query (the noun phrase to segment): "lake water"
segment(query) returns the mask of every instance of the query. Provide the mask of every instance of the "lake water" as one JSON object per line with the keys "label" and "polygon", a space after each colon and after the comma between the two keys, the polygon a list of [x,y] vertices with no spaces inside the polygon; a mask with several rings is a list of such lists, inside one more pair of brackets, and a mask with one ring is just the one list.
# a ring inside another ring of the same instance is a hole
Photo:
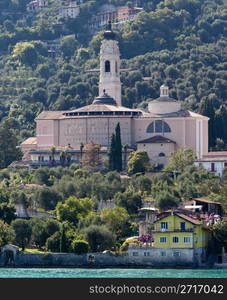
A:
{"label": "lake water", "polygon": [[0,278],[227,278],[227,269],[104,269],[66,268],[27,268],[0,268]]}

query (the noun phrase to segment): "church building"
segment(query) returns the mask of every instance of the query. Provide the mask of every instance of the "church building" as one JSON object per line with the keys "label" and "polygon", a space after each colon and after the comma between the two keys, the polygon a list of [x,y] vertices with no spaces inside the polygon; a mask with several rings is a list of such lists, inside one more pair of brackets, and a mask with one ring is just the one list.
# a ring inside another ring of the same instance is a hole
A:
{"label": "church building", "polygon": [[79,162],[81,157],[81,151],[85,150],[87,145],[92,143],[101,145],[100,151],[103,155],[107,154],[110,144],[112,135],[118,123],[120,124],[121,132],[122,146],[127,145],[129,152],[138,149],[146,150],[148,154],[152,164],[156,164],[163,165],[167,163],[171,153],[182,147],[188,146],[193,149],[198,159],[201,159],[208,154],[208,118],[199,114],[183,109],[180,102],[170,97],[168,86],[163,84],[160,88],[160,97],[149,102],[147,110],[137,109],[132,109],[122,106],[121,99],[121,84],[120,73],[121,71],[119,47],[110,23],[108,28],[105,32],[100,51],[100,65],[99,96],[95,98],[92,104],[74,110],[62,111],[43,111],[36,119],[36,137],[29,138],[21,144],[21,148],[32,166],[47,165],[53,158],[52,147],[55,147],[54,157],[56,162],[60,161],[60,153],[64,150],[70,152],[72,161]]}

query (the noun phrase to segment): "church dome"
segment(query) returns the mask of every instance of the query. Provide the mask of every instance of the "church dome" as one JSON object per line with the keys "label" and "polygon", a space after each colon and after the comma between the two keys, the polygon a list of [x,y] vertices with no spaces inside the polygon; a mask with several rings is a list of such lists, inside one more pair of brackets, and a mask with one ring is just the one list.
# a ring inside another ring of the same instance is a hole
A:
{"label": "church dome", "polygon": [[113,32],[111,22],[110,20],[107,27],[107,29],[104,33],[104,39],[111,40],[115,40],[116,36],[117,35]]}
{"label": "church dome", "polygon": [[103,94],[104,95],[96,97],[93,102],[92,104],[96,104],[95,105],[99,104],[112,105],[117,106],[117,105],[116,101],[105,92],[105,91],[104,89]]}
{"label": "church dome", "polygon": [[181,110],[181,103],[174,99],[170,97],[169,96],[169,87],[165,85],[162,85],[160,88],[160,97],[150,102],[149,101],[148,108],[149,112],[156,114],[160,114],[160,115],[164,114],[168,114],[177,112]]}

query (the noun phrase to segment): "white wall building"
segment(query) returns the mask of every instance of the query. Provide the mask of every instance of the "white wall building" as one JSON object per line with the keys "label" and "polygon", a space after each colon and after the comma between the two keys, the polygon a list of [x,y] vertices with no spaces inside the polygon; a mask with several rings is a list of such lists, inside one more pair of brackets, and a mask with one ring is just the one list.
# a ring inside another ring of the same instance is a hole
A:
{"label": "white wall building", "polygon": [[34,0],[27,4],[26,9],[29,12],[35,12],[43,8],[48,7],[49,3],[49,1],[47,0]]}
{"label": "white wall building", "polygon": [[198,165],[202,165],[205,169],[214,173],[219,176],[222,176],[224,169],[225,168],[227,168],[227,151],[218,151],[216,152],[210,152],[206,155],[205,155],[201,158],[197,160],[196,159],[195,165],[200,166]]}
{"label": "white wall building", "polygon": [[76,3],[78,2],[72,1],[74,2],[70,2],[66,5],[61,7],[59,11],[59,17],[66,18],[75,18],[79,15],[80,11],[80,6]]}

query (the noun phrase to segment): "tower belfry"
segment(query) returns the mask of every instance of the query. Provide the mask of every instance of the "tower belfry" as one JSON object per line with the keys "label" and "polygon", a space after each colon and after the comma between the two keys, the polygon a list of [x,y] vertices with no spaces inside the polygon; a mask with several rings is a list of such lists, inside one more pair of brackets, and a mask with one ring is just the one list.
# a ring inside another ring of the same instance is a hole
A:
{"label": "tower belfry", "polygon": [[104,38],[101,44],[100,55],[100,68],[99,91],[99,96],[102,96],[104,90],[116,101],[118,106],[121,106],[121,92],[120,69],[120,55],[118,43],[115,38],[115,34],[112,30],[111,22],[109,22],[108,27],[104,34]]}

